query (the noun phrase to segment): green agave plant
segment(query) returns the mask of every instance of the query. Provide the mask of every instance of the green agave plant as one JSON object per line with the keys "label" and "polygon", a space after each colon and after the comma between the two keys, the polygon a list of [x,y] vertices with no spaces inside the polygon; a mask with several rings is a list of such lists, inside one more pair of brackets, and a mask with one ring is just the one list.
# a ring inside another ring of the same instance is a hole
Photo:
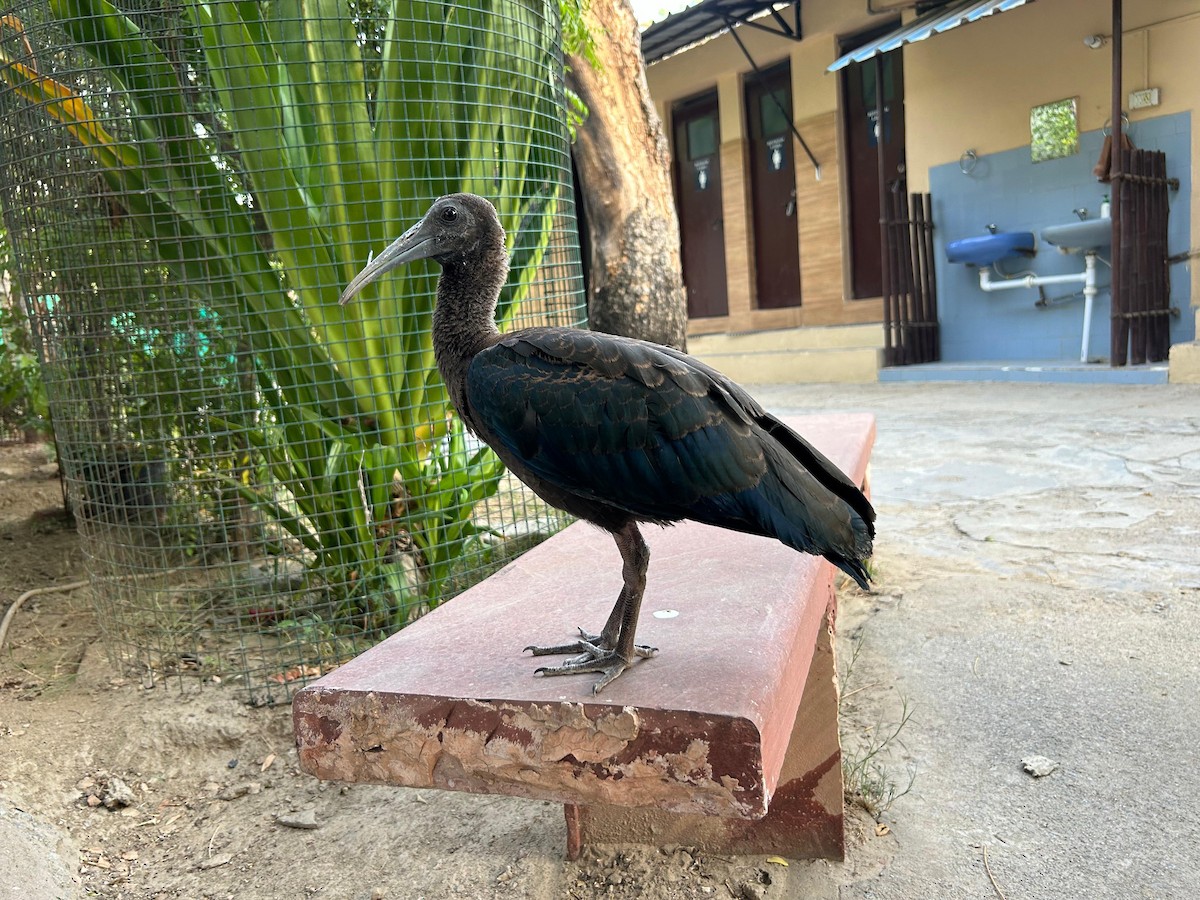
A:
{"label": "green agave plant", "polygon": [[[36,105],[87,150],[136,229],[204,307],[244,322],[266,414],[247,424],[212,418],[212,428],[243,431],[263,461],[257,478],[245,471],[235,487],[307,548],[328,584],[344,584],[346,600],[371,628],[396,628],[420,605],[435,606],[473,527],[472,509],[495,492],[503,471],[493,455],[467,442],[435,368],[429,334],[437,270],[411,266],[378,286],[377,301],[338,307],[339,288],[438,195],[468,190],[494,199],[512,243],[512,276],[497,311],[503,327],[537,283],[565,190],[565,112],[558,71],[557,7],[538,0],[377,0],[353,7],[343,0],[226,0],[183,3],[186,40],[167,40],[145,20],[104,0],[49,0],[57,25],[106,78],[115,94],[41,75],[35,57],[7,52],[1,76],[21,100]],[[417,546],[424,578],[414,585],[397,561],[396,542],[402,538]],[[133,140],[116,138],[114,120],[132,124]],[[19,31],[20,22],[9,16],[2,25]]]}

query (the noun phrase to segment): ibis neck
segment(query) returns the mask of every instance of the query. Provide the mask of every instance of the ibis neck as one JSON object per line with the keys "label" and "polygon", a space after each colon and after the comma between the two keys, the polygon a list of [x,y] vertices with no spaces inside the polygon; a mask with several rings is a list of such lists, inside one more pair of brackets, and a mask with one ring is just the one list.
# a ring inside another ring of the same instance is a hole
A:
{"label": "ibis neck", "polygon": [[433,316],[433,347],[437,363],[458,413],[472,425],[465,401],[465,381],[467,368],[475,355],[495,343],[500,337],[494,318],[499,294],[507,278],[507,255],[500,249],[502,261],[491,265],[473,265],[457,261],[445,262],[438,285],[437,301]]}

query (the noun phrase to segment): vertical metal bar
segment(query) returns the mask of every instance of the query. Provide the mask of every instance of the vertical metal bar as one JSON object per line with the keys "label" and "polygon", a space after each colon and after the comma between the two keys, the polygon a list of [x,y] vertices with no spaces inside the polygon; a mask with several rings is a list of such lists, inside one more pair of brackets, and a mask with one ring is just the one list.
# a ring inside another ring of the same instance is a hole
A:
{"label": "vertical metal bar", "polygon": [[902,275],[901,254],[902,250],[898,222],[900,216],[896,208],[896,199],[893,190],[887,193],[889,240],[889,274],[894,307],[896,328],[897,365],[909,365],[908,320],[905,299],[905,289]]}
{"label": "vertical metal bar", "polygon": [[1144,286],[1144,294],[1139,305],[1142,315],[1141,331],[1142,357],[1144,362],[1152,361],[1156,317],[1155,312],[1159,303],[1159,274],[1153,260],[1158,249],[1155,210],[1155,196],[1157,189],[1154,179],[1156,153],[1152,151],[1140,151],[1141,163],[1139,170],[1145,179],[1141,185],[1141,207],[1138,217],[1140,223],[1139,230],[1144,228],[1139,239],[1141,246],[1141,280]]}
{"label": "vertical metal bar", "polygon": [[899,260],[901,267],[901,277],[904,288],[903,296],[906,309],[906,331],[905,342],[908,349],[908,359],[911,364],[920,361],[920,341],[919,328],[920,324],[918,280],[914,260],[913,228],[906,179],[901,183],[894,197],[899,220],[897,227],[901,251]]}
{"label": "vertical metal bar", "polygon": [[1163,314],[1158,318],[1162,326],[1162,344],[1160,344],[1157,362],[1167,360],[1171,353],[1171,264],[1167,261],[1171,251],[1168,225],[1170,221],[1171,209],[1170,199],[1167,194],[1170,189],[1170,181],[1166,168],[1166,155],[1164,151],[1159,163],[1159,174],[1163,176],[1163,184],[1158,185],[1159,239],[1163,241]]}
{"label": "vertical metal bar", "polygon": [[927,204],[928,194],[918,194],[913,197],[920,216],[920,227],[917,236],[921,248],[922,266],[922,283],[924,330],[924,341],[923,362],[933,362],[936,354],[935,336],[936,318],[934,311],[935,305],[932,287],[934,262],[929,241],[930,227]]}
{"label": "vertical metal bar", "polygon": [[876,135],[880,233],[881,277],[881,286],[884,320],[884,366],[897,365],[893,330],[894,324],[890,275],[889,231],[887,222],[888,206],[884,150],[884,63],[882,54],[876,54],[874,62],[876,81]]}
{"label": "vertical metal bar", "polygon": [[925,224],[923,238],[928,266],[928,309],[930,325],[930,356],[928,361],[932,362],[940,360],[940,331],[938,297],[936,275],[936,265],[934,257],[932,204],[931,195],[927,192],[923,197]]}
{"label": "vertical metal bar", "polygon": [[1122,0],[1112,0],[1111,126],[1112,154],[1111,184],[1113,189],[1112,206],[1112,239],[1111,306],[1112,324],[1110,346],[1112,367],[1125,365],[1128,320],[1121,315],[1124,311],[1122,285],[1121,246],[1122,227],[1121,221],[1123,186],[1120,167],[1120,153],[1122,145],[1122,69],[1123,47],[1122,33],[1123,27]]}
{"label": "vertical metal bar", "polygon": [[920,318],[921,322],[920,341],[920,362],[933,362],[933,329],[935,322],[931,313],[932,301],[930,284],[932,264],[927,237],[929,230],[925,204],[926,194],[913,194],[912,203],[914,226],[914,242],[919,263],[920,297]]}
{"label": "vertical metal bar", "polygon": [[1168,214],[1166,153],[1159,151],[1154,153],[1154,180],[1152,196],[1153,200],[1153,231],[1155,246],[1151,256],[1157,287],[1157,301],[1152,322],[1153,341],[1150,353],[1150,362],[1164,361],[1169,357],[1170,339],[1170,301],[1167,238]]}
{"label": "vertical metal bar", "polygon": [[1135,178],[1137,174],[1135,153],[1122,154],[1121,166],[1122,182],[1126,202],[1124,212],[1122,234],[1122,302],[1128,340],[1128,354],[1127,363],[1133,365],[1138,363],[1138,352],[1137,343],[1140,336],[1136,315],[1142,295],[1139,284],[1140,276],[1140,231],[1138,225],[1138,216],[1141,198],[1139,194],[1140,186]]}
{"label": "vertical metal bar", "polygon": [[908,197],[906,186],[902,185],[895,197],[898,219],[897,229],[900,253],[898,259],[902,289],[902,299],[905,311],[905,342],[909,364],[919,362],[919,344],[917,326],[918,320],[917,297],[913,266],[911,235],[911,222],[908,206]]}
{"label": "vertical metal bar", "polygon": [[1146,170],[1149,180],[1146,186],[1147,222],[1147,249],[1146,254],[1147,276],[1150,286],[1147,302],[1146,335],[1146,362],[1156,361],[1159,330],[1159,311],[1164,301],[1161,271],[1163,255],[1159,238],[1158,181],[1158,159],[1160,154],[1156,151],[1147,153],[1147,163]]}
{"label": "vertical metal bar", "polygon": [[1141,187],[1142,207],[1138,217],[1144,224],[1144,236],[1139,239],[1142,246],[1142,279],[1145,285],[1145,294],[1141,307],[1143,314],[1142,330],[1143,360],[1148,363],[1153,360],[1157,318],[1156,311],[1161,301],[1159,272],[1154,260],[1160,251],[1157,229],[1156,202],[1157,186],[1155,177],[1157,151],[1141,151],[1142,163],[1139,168],[1145,179]]}
{"label": "vertical metal bar", "polygon": [[905,366],[912,365],[912,311],[908,302],[908,286],[905,239],[906,234],[904,192],[904,184],[894,184],[889,192],[889,198],[892,203],[892,291],[896,300],[896,322],[901,327],[898,341],[900,348],[900,365]]}
{"label": "vertical metal bar", "polygon": [[925,302],[922,249],[919,237],[920,231],[920,213],[919,196],[914,194],[906,194],[905,198],[909,225],[908,229],[909,255],[912,274],[914,362],[925,363],[925,331],[926,321],[924,311]]}
{"label": "vertical metal bar", "polygon": [[1115,284],[1120,296],[1120,309],[1114,322],[1114,338],[1117,342],[1112,363],[1115,367],[1128,364],[1131,332],[1131,316],[1135,285],[1133,215],[1136,201],[1132,183],[1125,176],[1129,171],[1129,151],[1114,149],[1113,159],[1116,166],[1120,167],[1121,176],[1119,180],[1114,176],[1114,181],[1120,201],[1113,213],[1121,217],[1120,245],[1114,248],[1113,263],[1118,272],[1120,281]]}
{"label": "vertical metal bar", "polygon": [[1126,307],[1133,315],[1129,323],[1130,343],[1130,364],[1139,365],[1146,362],[1148,311],[1153,278],[1147,264],[1150,239],[1148,228],[1148,213],[1149,185],[1144,178],[1149,174],[1148,161],[1149,152],[1133,149],[1128,156],[1128,166],[1122,170],[1134,176],[1128,188],[1131,199],[1132,216],[1126,220],[1130,228],[1126,229],[1127,241],[1131,245],[1130,254],[1132,266],[1127,278],[1129,288],[1124,299]]}
{"label": "vertical metal bar", "polygon": [[894,233],[894,213],[891,194],[886,192],[883,199],[884,207],[884,217],[886,225],[885,252],[885,274],[888,293],[887,298],[891,311],[894,351],[894,365],[905,365],[904,326],[903,311],[900,301],[900,289],[895,260],[896,252]]}

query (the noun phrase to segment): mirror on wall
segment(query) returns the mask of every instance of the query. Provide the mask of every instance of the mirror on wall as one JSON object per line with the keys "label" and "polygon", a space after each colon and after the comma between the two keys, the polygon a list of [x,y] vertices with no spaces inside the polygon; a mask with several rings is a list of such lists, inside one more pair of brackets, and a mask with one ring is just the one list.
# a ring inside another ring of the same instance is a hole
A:
{"label": "mirror on wall", "polygon": [[1033,107],[1030,115],[1032,163],[1037,163],[1079,154],[1077,108],[1077,98],[1068,98]]}

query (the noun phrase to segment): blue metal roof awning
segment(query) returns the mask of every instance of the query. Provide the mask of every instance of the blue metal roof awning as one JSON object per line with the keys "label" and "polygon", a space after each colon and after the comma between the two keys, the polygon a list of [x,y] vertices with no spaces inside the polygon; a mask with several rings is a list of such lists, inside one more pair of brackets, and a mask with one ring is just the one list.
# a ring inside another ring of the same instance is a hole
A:
{"label": "blue metal roof awning", "polygon": [[861,63],[877,55],[892,51],[907,43],[919,42],[936,33],[941,33],[967,23],[1021,6],[1033,0],[962,0],[926,13],[891,32],[874,39],[842,56],[826,69],[830,72],[838,71],[853,62]]}

